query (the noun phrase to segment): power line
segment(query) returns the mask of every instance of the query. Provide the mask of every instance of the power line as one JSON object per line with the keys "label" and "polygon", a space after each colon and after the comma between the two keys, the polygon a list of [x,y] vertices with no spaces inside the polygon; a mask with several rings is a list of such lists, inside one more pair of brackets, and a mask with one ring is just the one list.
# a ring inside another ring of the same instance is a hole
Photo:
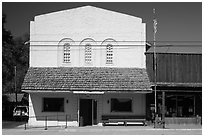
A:
{"label": "power line", "polygon": [[[110,40],[104,41],[96,41],[95,41],[88,40],[83,42],[87,42],[154,42],[154,40],[152,41],[147,41],[149,40],[145,41],[130,40],[120,40],[114,41]],[[194,40],[190,41],[183,41],[185,40],[181,41],[180,40],[178,41],[179,40],[168,41],[164,41],[160,40],[162,41],[156,41],[159,42],[203,42],[201,41],[192,41]],[[60,41],[50,40],[43,40],[39,41],[28,41],[31,42],[59,42],[59,43],[61,42]],[[73,41],[67,40],[68,41],[65,40],[63,41],[61,41],[62,42],[72,42],[70,43],[78,42],[82,42],[84,41],[82,40]]]}
{"label": "power line", "polygon": [[[157,44],[156,46],[161,47],[176,46],[203,46],[200,44],[163,44],[161,45]],[[139,46],[147,46],[145,45],[147,44],[124,44],[126,45],[120,44],[111,44],[115,47],[119,47],[132,46],[132,47],[136,46],[134,47]],[[41,44],[41,45],[39,44],[37,45],[28,45],[31,46],[46,46],[44,47],[49,46],[63,47],[65,45],[51,44],[47,45],[49,44]],[[108,45],[103,45],[91,44],[92,47],[105,47]],[[68,45],[71,47],[77,46],[79,47],[86,46],[83,44],[84,45],[73,44]],[[153,46],[155,45],[147,45],[148,46]]]}

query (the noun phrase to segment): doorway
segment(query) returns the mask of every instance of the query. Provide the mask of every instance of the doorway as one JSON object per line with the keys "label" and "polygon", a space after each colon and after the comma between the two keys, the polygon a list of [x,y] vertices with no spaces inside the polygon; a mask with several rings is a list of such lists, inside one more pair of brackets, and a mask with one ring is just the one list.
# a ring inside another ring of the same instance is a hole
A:
{"label": "doorway", "polygon": [[97,124],[97,101],[92,99],[80,99],[79,117],[79,125],[82,126],[87,126]]}

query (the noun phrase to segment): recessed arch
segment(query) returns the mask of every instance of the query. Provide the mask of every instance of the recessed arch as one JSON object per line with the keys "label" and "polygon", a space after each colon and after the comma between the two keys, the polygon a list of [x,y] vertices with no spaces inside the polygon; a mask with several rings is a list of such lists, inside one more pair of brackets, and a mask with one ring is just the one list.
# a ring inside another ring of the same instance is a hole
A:
{"label": "recessed arch", "polygon": [[102,41],[101,45],[105,45],[109,44],[118,45],[118,43],[115,39],[111,38],[109,38],[105,39],[104,41]]}
{"label": "recessed arch", "polygon": [[70,38],[65,38],[61,39],[58,43],[58,45],[64,45],[66,43],[70,43],[68,44],[72,45],[76,42],[72,39]]}
{"label": "recessed arch", "polygon": [[105,46],[105,48],[106,54],[105,52],[106,56],[106,64],[112,65],[114,61],[113,62],[114,58],[114,48],[117,44],[117,41],[111,38],[108,38],[104,40],[101,44],[101,46]]}
{"label": "recessed arch", "polygon": [[65,38],[61,39],[58,43],[58,52],[63,55],[59,55],[63,57],[62,58],[63,63],[71,63],[71,46],[75,45],[74,44],[74,40],[73,40],[70,38]]}
{"label": "recessed arch", "polygon": [[80,42],[80,46],[81,44],[84,48],[84,58],[85,64],[90,65],[92,64],[93,56],[93,46],[96,46],[96,41],[94,39],[90,38],[86,38],[84,39]]}
{"label": "recessed arch", "polygon": [[92,45],[96,44],[96,41],[92,38],[87,38],[83,39],[80,43],[80,45],[86,45],[88,43]]}

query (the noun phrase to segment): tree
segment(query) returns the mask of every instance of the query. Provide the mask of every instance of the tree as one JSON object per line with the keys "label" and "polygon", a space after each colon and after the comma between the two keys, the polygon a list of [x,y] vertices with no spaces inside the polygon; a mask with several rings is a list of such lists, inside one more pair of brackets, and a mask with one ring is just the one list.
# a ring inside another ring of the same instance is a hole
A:
{"label": "tree", "polygon": [[29,34],[26,33],[23,37],[18,37],[14,39],[14,43],[15,49],[13,55],[15,60],[14,60],[16,64],[17,72],[16,76],[17,86],[17,92],[20,92],[21,90],[21,86],[23,82],[24,78],[29,66],[29,45],[25,45],[24,43],[29,40]]}
{"label": "tree", "polygon": [[13,37],[10,31],[6,30],[4,25],[6,22],[6,16],[3,12],[2,21],[2,91],[4,92],[8,92],[13,90],[14,88],[14,81],[13,83],[14,77],[14,70],[13,51],[13,46],[14,44]]}
{"label": "tree", "polygon": [[15,92],[14,85],[15,81],[15,72],[14,67],[15,65],[17,69],[16,78],[16,82],[17,92],[20,92],[21,90],[21,86],[23,82],[24,78],[25,75],[29,66],[29,46],[24,44],[25,42],[29,40],[29,34],[26,33],[23,37],[18,37],[14,39],[10,31],[6,30],[4,25],[6,22],[6,16],[7,15],[3,14],[2,19],[2,89],[3,93],[14,92]]}

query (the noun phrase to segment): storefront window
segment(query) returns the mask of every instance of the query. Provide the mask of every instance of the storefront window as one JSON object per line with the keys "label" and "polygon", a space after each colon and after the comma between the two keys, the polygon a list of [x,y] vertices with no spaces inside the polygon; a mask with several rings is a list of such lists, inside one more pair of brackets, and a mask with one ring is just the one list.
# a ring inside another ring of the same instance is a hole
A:
{"label": "storefront window", "polygon": [[132,112],[132,99],[126,98],[112,98],[111,101],[111,112]]}
{"label": "storefront window", "polygon": [[[195,115],[194,112],[195,99],[194,95],[166,95],[165,102],[165,108],[166,116],[169,117],[190,117]],[[161,98],[158,102],[158,111],[160,115],[161,113],[162,106],[161,101],[162,103]]]}
{"label": "storefront window", "polygon": [[43,111],[46,112],[63,112],[64,110],[64,98],[43,98]]}

